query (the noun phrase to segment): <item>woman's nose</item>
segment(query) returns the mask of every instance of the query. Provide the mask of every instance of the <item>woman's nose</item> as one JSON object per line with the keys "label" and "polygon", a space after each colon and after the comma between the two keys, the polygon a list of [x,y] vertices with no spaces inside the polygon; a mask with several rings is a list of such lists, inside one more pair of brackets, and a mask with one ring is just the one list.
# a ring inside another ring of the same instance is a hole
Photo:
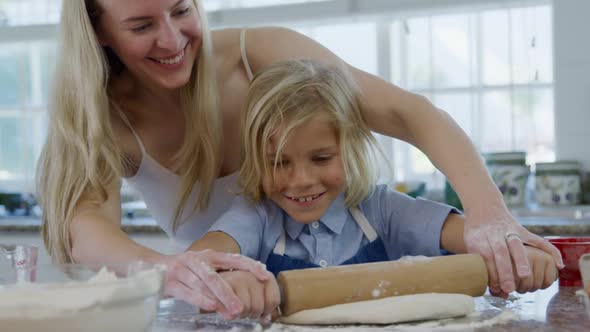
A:
{"label": "woman's nose", "polygon": [[159,30],[156,42],[156,46],[159,48],[174,51],[178,51],[182,47],[180,44],[180,33],[179,29],[172,24],[173,23],[168,21],[161,25]]}

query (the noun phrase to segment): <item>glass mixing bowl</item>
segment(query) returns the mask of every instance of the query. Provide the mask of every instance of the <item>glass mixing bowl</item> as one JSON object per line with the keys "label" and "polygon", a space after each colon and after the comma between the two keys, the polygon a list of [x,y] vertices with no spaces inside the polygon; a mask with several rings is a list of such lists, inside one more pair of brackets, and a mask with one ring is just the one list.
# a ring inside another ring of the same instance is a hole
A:
{"label": "glass mixing bowl", "polygon": [[163,267],[137,262],[129,264],[89,265],[74,264],[52,265],[44,265],[4,268],[0,269],[0,324],[2,331],[36,332],[41,331],[126,331],[134,332],[148,331],[157,313],[159,301],[162,294],[165,272]]}

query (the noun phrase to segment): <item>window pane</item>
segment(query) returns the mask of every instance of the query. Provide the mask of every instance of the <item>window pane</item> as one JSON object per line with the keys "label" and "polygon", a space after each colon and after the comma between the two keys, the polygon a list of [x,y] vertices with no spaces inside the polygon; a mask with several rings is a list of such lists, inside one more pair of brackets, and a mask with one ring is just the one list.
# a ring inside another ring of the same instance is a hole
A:
{"label": "window pane", "polygon": [[431,71],[430,56],[431,51],[430,42],[430,26],[428,18],[414,18],[406,21],[403,26],[405,34],[405,38],[407,50],[406,52],[407,66],[407,84],[406,88],[411,89],[424,89],[430,87],[432,75]]}
{"label": "window pane", "polygon": [[[393,140],[393,144],[392,146],[393,152],[392,154],[394,175],[395,181],[426,181],[431,190],[436,184],[432,182],[434,174],[438,172],[427,157],[421,151],[410,144],[400,140]],[[434,101],[433,96],[428,94],[421,94],[432,101]]]}
{"label": "window pane", "polygon": [[516,88],[511,92],[507,90],[485,93],[483,97],[483,108],[481,124],[482,128],[482,152],[513,151],[527,151],[529,161],[544,161],[553,160],[555,154],[554,137],[553,93],[551,88],[524,88]]}
{"label": "window pane", "polygon": [[510,91],[497,91],[495,92],[488,92],[483,94],[482,103],[482,118],[480,122],[482,135],[481,152],[498,152],[509,151],[513,149],[512,140],[512,119]]}
{"label": "window pane", "polygon": [[48,42],[46,43],[42,43],[39,51],[40,51],[41,68],[40,72],[41,86],[41,105],[46,105],[48,100],[51,89],[52,80],[57,60],[57,51],[55,42]]}
{"label": "window pane", "polygon": [[462,87],[469,86],[471,82],[470,78],[471,48],[469,22],[469,15],[436,16],[432,18],[433,51],[434,79],[434,83],[435,87]]}
{"label": "window pane", "polygon": [[24,180],[29,180],[34,178],[36,163],[40,153],[41,147],[41,142],[44,142],[46,130],[46,112],[27,112],[26,114],[20,117],[21,123],[19,136],[20,134],[21,147],[20,156],[21,162],[20,177]]}
{"label": "window pane", "polygon": [[406,71],[402,68],[405,67],[402,58],[403,50],[404,50],[401,42],[403,35],[402,25],[398,20],[390,25],[390,51],[391,57],[390,61],[391,67],[391,71],[390,75],[392,83],[393,83],[399,86],[408,86],[402,79],[402,75]]}
{"label": "window pane", "polygon": [[527,160],[532,163],[542,161],[553,161],[555,156],[554,137],[554,127],[553,96],[552,89],[546,88],[540,88],[534,89],[528,88],[522,88],[514,90],[515,131],[515,141],[516,149],[527,151]]}
{"label": "window pane", "polygon": [[378,172],[379,177],[378,182],[381,183],[395,183],[393,168],[394,170],[394,149],[393,147],[394,141],[391,137],[375,133],[373,134],[381,151],[375,151],[375,160],[370,162],[372,165]]}
{"label": "window pane", "polygon": [[21,172],[21,162],[22,150],[21,152],[22,143],[20,135],[20,118],[15,115],[11,116],[1,115],[0,113],[0,179],[7,180],[11,180],[17,178]]}
{"label": "window pane", "polygon": [[[405,142],[401,142],[394,147],[399,148],[402,144],[405,151],[402,153],[400,162],[406,167],[405,177],[400,180],[413,181],[417,180],[422,181],[427,180],[431,186],[434,184],[429,182],[432,180],[431,175],[435,174],[436,169],[425,154],[423,153],[417,148]],[[429,94],[423,94],[423,96],[427,98],[432,102],[434,102],[434,96]],[[397,181],[401,179],[395,173]],[[397,169],[398,161],[396,158],[396,171]]]}
{"label": "window pane", "polygon": [[3,110],[28,109],[39,109],[45,107],[47,100],[56,59],[55,41],[49,41],[47,42],[35,42],[11,44],[3,44],[0,53],[0,92],[0,113]]}
{"label": "window pane", "polygon": [[552,51],[553,46],[552,41],[552,25],[551,10],[549,6],[543,6],[541,7],[533,7],[514,9],[510,11],[512,18],[512,41],[513,73],[515,83],[544,82],[551,82],[553,78]]}
{"label": "window pane", "polygon": [[348,63],[358,68],[373,74],[377,73],[376,25],[373,23],[364,23],[360,24],[339,24],[311,27],[301,31],[307,30],[309,36],[329,49]]}
{"label": "window pane", "polygon": [[410,150],[410,156],[412,165],[415,175],[428,175],[432,174],[435,170],[435,168],[430,161],[427,156],[418,149],[412,146]]}
{"label": "window pane", "polygon": [[56,23],[58,22],[61,5],[62,0],[0,0],[0,25],[12,25],[10,26]]}
{"label": "window pane", "polygon": [[468,93],[439,93],[434,95],[433,101],[437,107],[441,108],[451,115],[451,116],[468,135],[472,137],[473,129],[474,104],[472,100],[472,94]]}
{"label": "window pane", "polygon": [[14,109],[18,107],[20,103],[20,97],[22,97],[21,88],[23,81],[26,75],[23,71],[24,67],[24,60],[26,59],[25,52],[22,46],[17,44],[3,44],[0,48],[0,91],[3,91],[0,95],[0,112],[4,109]]}
{"label": "window pane", "polygon": [[10,181],[31,182],[34,176],[36,161],[40,153],[41,147],[46,134],[46,112],[12,112],[10,113],[0,113],[0,181]]}
{"label": "window pane", "polygon": [[484,85],[507,85],[510,81],[510,75],[509,30],[509,23],[507,11],[488,11],[481,14],[482,22],[482,58],[483,56],[482,80]]}

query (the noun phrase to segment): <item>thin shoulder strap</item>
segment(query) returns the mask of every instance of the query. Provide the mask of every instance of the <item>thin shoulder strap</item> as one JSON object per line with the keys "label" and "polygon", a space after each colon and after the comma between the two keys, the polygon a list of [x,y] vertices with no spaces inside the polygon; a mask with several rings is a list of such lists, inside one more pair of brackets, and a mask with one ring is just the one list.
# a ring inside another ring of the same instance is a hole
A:
{"label": "thin shoulder strap", "polygon": [[285,229],[283,224],[281,235],[273,250],[273,253],[279,255],[283,256],[285,254],[286,244],[286,234]]}
{"label": "thin shoulder strap", "polygon": [[354,207],[349,210],[351,214],[363,232],[370,242],[374,241],[379,237],[375,230],[365,216],[358,207]]}
{"label": "thin shoulder strap", "polygon": [[246,29],[242,29],[240,33],[240,47],[242,60],[248,77],[249,81],[252,81],[253,77],[254,77],[249,63],[247,58],[246,51]]}
{"label": "thin shoulder strap", "polygon": [[127,117],[121,109],[114,103],[112,103],[117,112],[125,124],[130,130],[135,137],[142,153],[142,155],[146,155],[146,151],[144,146],[139,136],[133,128],[130,122]]}

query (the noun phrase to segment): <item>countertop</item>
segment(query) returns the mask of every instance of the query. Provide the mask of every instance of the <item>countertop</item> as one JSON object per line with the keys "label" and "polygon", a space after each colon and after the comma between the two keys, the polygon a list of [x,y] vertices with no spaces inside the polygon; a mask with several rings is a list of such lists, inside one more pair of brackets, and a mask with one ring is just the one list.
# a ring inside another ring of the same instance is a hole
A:
{"label": "countertop", "polygon": [[532,293],[522,294],[514,294],[507,300],[487,295],[476,298],[476,311],[467,317],[435,321],[399,324],[384,326],[330,326],[326,327],[312,326],[300,326],[286,325],[275,323],[269,326],[263,326],[256,321],[244,320],[229,322],[224,321],[215,314],[197,314],[193,307],[183,302],[175,300],[161,300],[158,316],[152,327],[151,332],[180,331],[289,331],[297,332],[302,331],[429,331],[561,331],[565,332],[574,331],[590,331],[590,320],[583,304],[575,294],[576,288],[568,287],[559,287],[557,281],[549,288]]}
{"label": "countertop", "polygon": [[[516,215],[516,218],[523,226],[533,233],[545,236],[556,235],[567,235],[590,236],[590,217],[585,216],[577,219],[569,216],[565,217],[553,216],[544,217],[527,215],[523,216]],[[36,218],[26,217],[4,217],[0,219],[0,232],[26,232],[31,233],[40,231],[40,220]],[[122,229],[128,233],[164,233],[152,218],[145,217],[139,218],[122,218]]]}
{"label": "countertop", "polygon": [[[11,217],[0,217],[0,232],[23,232],[30,233],[39,232],[41,228],[41,221],[39,218],[31,217]],[[158,225],[155,220],[150,217],[137,217],[135,218],[122,218],[122,228],[126,233],[164,233]]]}

